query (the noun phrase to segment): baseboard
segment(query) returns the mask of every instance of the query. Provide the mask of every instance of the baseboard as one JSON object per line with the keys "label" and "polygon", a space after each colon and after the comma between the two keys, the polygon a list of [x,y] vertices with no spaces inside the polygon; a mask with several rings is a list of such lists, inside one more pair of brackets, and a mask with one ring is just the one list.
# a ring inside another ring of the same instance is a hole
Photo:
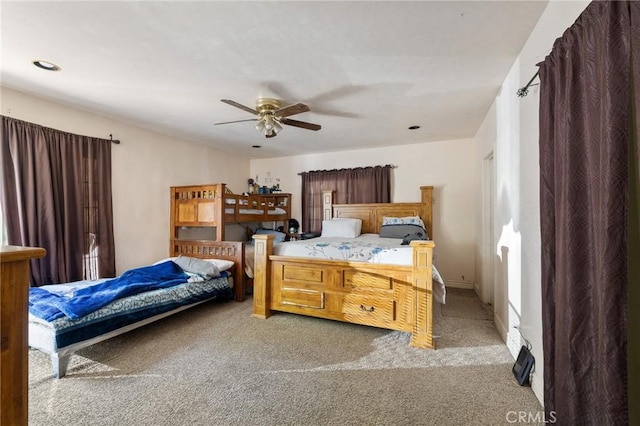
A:
{"label": "baseboard", "polygon": [[500,335],[505,343],[506,344],[507,343],[508,335],[508,331],[507,327],[503,324],[500,318],[494,313],[494,323]]}
{"label": "baseboard", "polygon": [[[534,370],[531,381],[531,387],[535,395],[539,401],[542,406],[544,406],[544,399],[543,380],[540,373],[539,373]],[[536,360],[537,363],[543,360]]]}
{"label": "baseboard", "polygon": [[449,279],[445,280],[445,285],[448,287],[454,288],[469,289],[474,289],[474,282],[457,280],[447,280]]}

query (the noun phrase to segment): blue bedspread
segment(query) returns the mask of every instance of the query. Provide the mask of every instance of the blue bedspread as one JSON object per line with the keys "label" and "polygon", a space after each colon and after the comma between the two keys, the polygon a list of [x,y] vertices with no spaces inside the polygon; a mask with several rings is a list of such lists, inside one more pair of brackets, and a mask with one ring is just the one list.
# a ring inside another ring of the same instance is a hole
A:
{"label": "blue bedspread", "polygon": [[171,261],[167,261],[156,265],[133,269],[128,271],[116,278],[100,282],[94,285],[81,288],[70,294],[53,293],[38,287],[30,288],[29,303],[29,311],[34,315],[47,321],[55,319],[65,315],[72,319],[77,319],[94,311],[117,299],[144,292],[173,286],[187,282],[188,277],[178,265]]}

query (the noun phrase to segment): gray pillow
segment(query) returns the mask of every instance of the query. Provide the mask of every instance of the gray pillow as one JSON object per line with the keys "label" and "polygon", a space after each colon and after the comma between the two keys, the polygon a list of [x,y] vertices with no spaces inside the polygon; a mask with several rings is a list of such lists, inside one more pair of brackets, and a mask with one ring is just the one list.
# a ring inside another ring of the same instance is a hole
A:
{"label": "gray pillow", "polygon": [[413,238],[418,239],[428,240],[428,235],[426,231],[422,226],[413,224],[390,224],[388,225],[382,225],[380,233],[380,237],[387,238],[392,238],[403,239],[411,235],[419,236],[420,233],[422,238]]}
{"label": "gray pillow", "polygon": [[[275,244],[277,244],[284,241],[286,236],[286,234],[285,233],[274,230],[264,229],[259,229],[254,233],[257,234],[261,234],[266,235],[271,234],[275,236],[274,243]],[[250,245],[254,245],[254,241],[251,237],[249,244]]]}
{"label": "gray pillow", "polygon": [[417,240],[427,240],[425,232],[420,231],[412,234],[406,235],[403,239],[401,243],[401,245],[409,245],[410,241]]}
{"label": "gray pillow", "polygon": [[201,259],[190,257],[180,255],[180,256],[173,260],[178,266],[186,272],[194,273],[198,274],[207,278],[212,278],[220,276],[220,272],[218,267],[214,264]]}

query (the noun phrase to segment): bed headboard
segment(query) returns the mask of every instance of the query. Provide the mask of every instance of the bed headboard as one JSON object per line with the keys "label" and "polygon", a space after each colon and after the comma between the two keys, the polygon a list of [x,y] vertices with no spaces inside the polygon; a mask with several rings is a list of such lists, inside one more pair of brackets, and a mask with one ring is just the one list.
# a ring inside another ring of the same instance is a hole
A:
{"label": "bed headboard", "polygon": [[414,203],[383,203],[361,204],[332,204],[332,191],[323,191],[323,208],[325,219],[336,218],[334,217],[357,218],[362,220],[362,233],[380,233],[383,217],[394,217],[419,216],[424,222],[429,238],[433,239],[433,228],[432,205],[433,186],[421,186],[421,201]]}
{"label": "bed headboard", "polygon": [[186,240],[171,240],[170,245],[170,254],[172,257],[180,255],[199,258],[214,258],[232,260],[234,264],[233,272],[234,276],[234,291],[237,301],[243,301],[245,294],[244,271],[244,255],[245,247],[243,242],[231,241]]}

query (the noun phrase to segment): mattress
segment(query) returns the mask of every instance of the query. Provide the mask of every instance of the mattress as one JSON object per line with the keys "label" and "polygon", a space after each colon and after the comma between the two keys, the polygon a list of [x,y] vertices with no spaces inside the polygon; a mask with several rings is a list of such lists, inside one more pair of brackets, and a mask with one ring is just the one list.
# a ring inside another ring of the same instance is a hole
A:
{"label": "mattress", "polygon": [[[260,215],[264,214],[264,210],[260,209],[252,209],[242,208],[237,212],[242,215]],[[287,213],[285,209],[279,208],[275,208],[267,211],[267,215],[282,215]],[[235,210],[232,208],[225,209],[225,213],[230,214],[234,214]]]}
{"label": "mattress", "polygon": [[[363,234],[355,238],[325,237],[279,243],[274,245],[274,254],[283,256],[313,258],[318,259],[352,261],[371,263],[410,266],[413,262],[413,248],[409,245],[402,245],[402,239],[388,238],[382,238],[377,234]],[[446,290],[444,281],[434,264],[432,270],[434,300],[440,303],[445,303]],[[254,254],[252,245],[246,245],[245,250],[245,271],[249,277],[253,277]]]}
{"label": "mattress", "polygon": [[101,308],[76,320],[64,316],[48,322],[29,313],[29,345],[47,352],[54,353],[67,346],[93,338],[161,314],[166,313],[211,299],[228,300],[233,298],[231,279],[225,271],[222,276],[200,282],[189,282],[170,287],[142,293],[116,300]]}

